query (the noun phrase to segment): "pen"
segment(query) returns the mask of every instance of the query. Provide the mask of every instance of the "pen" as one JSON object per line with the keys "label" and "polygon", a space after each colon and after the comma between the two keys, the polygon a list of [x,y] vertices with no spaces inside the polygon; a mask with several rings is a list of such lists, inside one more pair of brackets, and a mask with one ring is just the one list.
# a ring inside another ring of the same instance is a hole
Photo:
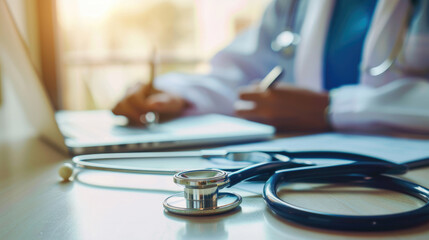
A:
{"label": "pen", "polygon": [[274,87],[278,80],[280,80],[280,79],[284,72],[282,67],[278,65],[277,65],[269,72],[259,84],[259,86],[263,91],[267,91],[269,89]]}
{"label": "pen", "polygon": [[149,80],[147,84],[148,87],[147,90],[146,94],[148,95],[153,92],[154,88],[154,83],[156,67],[156,49],[154,46],[152,50],[151,58],[149,61]]}
{"label": "pen", "polygon": [[[155,46],[152,50],[151,58],[149,62],[149,81],[148,81],[146,90],[145,95],[146,99],[154,90],[154,81],[156,73],[155,74],[156,68],[156,49]],[[140,116],[140,121],[149,128],[152,128],[159,123],[159,114],[155,112],[150,111]]]}
{"label": "pen", "polygon": [[[277,65],[259,82],[258,88],[265,92],[270,89],[274,87],[277,81],[281,79],[281,77],[283,74],[283,69],[281,66]],[[254,109],[255,107],[255,103],[251,101],[243,100],[239,100],[234,103],[235,110],[247,110]]]}

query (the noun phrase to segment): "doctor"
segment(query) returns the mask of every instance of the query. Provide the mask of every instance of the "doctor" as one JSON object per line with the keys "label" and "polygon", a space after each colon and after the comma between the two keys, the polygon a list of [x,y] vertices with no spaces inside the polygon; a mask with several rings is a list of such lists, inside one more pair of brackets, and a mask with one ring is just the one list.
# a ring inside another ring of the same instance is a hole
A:
{"label": "doctor", "polygon": [[[408,0],[300,0],[276,0],[269,5],[260,24],[239,35],[230,45],[216,55],[211,61],[212,71],[207,75],[190,75],[174,73],[158,77],[155,82],[155,90],[148,94],[148,86],[142,85],[127,94],[112,110],[114,114],[127,116],[131,122],[138,122],[140,115],[148,111],[155,111],[165,116],[171,117],[209,113],[219,113],[237,116],[273,125],[280,131],[292,130],[307,131],[351,130],[370,131],[399,130],[429,132],[429,1],[425,0],[412,1]],[[263,92],[254,84],[256,79],[261,79],[276,65],[282,66],[285,71],[282,82],[273,89]],[[275,47],[277,37],[288,28],[298,35],[300,40],[292,53],[286,53]],[[377,76],[369,73],[369,69],[378,66],[389,58],[401,37],[405,41],[399,45],[401,50],[392,67]],[[239,104],[241,99],[253,104]],[[411,16],[411,20],[407,22],[407,15]]]}

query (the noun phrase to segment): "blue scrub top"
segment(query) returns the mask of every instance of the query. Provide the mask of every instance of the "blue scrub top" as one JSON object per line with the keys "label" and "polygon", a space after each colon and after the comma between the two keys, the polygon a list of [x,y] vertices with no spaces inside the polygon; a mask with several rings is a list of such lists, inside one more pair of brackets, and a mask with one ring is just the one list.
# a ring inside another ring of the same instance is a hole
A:
{"label": "blue scrub top", "polygon": [[337,0],[335,5],[331,22],[328,32],[325,48],[324,57],[324,90],[330,90],[345,85],[358,83],[359,77],[359,67],[362,55],[363,44],[369,28],[376,4],[377,0]]}

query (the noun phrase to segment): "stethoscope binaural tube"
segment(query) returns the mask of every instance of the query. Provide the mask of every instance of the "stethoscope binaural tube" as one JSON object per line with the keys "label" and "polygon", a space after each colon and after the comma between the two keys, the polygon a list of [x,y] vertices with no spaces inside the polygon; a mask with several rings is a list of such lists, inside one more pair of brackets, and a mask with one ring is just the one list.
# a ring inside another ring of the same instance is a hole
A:
{"label": "stethoscope binaural tube", "polygon": [[[266,183],[263,192],[263,197],[266,203],[273,212],[279,216],[287,220],[308,226],[338,230],[367,231],[373,231],[394,230],[418,225],[429,221],[429,189],[401,179],[385,175],[380,175],[380,173],[389,173],[394,174],[406,171],[406,167],[402,168],[401,165],[395,165],[372,163],[360,163],[356,162],[350,166],[345,165],[321,167],[311,167],[291,170],[283,170],[273,175]],[[350,183],[356,185],[390,190],[404,193],[424,201],[426,204],[419,208],[413,210],[400,213],[380,215],[356,216],[347,215],[331,214],[310,210],[295,206],[282,200],[277,194],[278,188],[283,184],[302,181],[308,182],[341,183]]]}
{"label": "stethoscope binaural tube", "polygon": [[[83,169],[105,171],[142,174],[163,175],[172,175],[184,171],[175,169],[167,170],[163,167],[155,168],[147,168],[128,166],[121,166],[103,163],[99,161],[125,159],[134,160],[161,159],[184,158],[198,158],[205,159],[210,161],[219,158],[226,159],[231,162],[240,162],[246,164],[251,164],[272,161],[272,156],[267,153],[255,151],[233,151],[231,152],[223,150],[201,150],[199,151],[162,152],[125,153],[101,154],[93,154],[76,156],[72,159],[72,163],[66,163],[60,168],[58,172],[63,181],[69,181],[74,174],[75,170],[79,169]],[[242,168],[242,164],[238,166],[231,166],[223,168],[224,171],[235,171]]]}

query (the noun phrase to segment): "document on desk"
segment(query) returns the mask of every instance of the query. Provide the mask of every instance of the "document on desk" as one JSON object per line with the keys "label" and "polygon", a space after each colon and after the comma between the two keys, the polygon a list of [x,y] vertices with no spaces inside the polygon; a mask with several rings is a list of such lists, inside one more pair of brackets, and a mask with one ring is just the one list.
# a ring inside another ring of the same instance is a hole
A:
{"label": "document on desk", "polygon": [[270,141],[264,142],[240,145],[236,145],[227,147],[228,150],[275,150],[298,151],[339,151],[353,153],[362,154],[384,159],[396,163],[413,163],[417,161],[421,164],[429,165],[429,140],[414,139],[390,137],[367,135],[362,135],[335,133],[325,133],[320,134],[278,139]]}

